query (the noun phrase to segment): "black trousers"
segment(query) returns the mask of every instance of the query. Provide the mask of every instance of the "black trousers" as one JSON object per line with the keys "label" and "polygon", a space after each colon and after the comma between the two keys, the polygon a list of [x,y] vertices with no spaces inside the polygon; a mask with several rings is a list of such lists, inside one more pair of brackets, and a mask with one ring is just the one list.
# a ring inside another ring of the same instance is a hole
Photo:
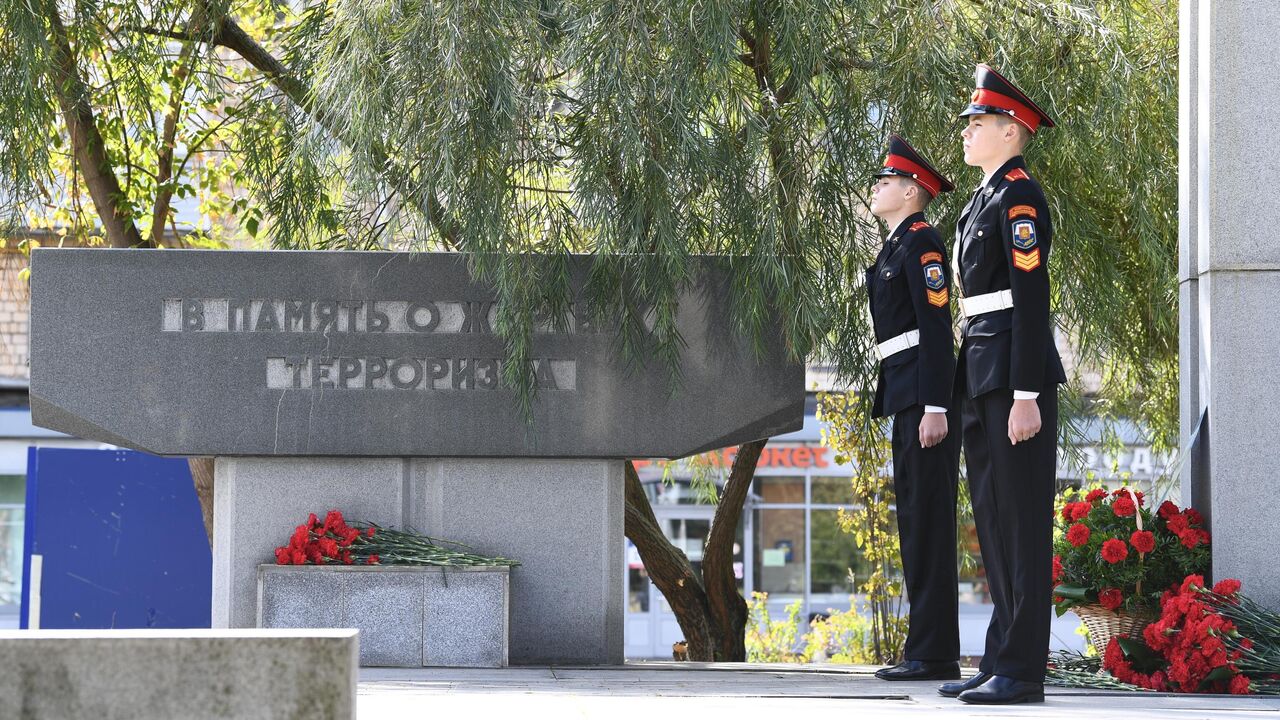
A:
{"label": "black trousers", "polygon": [[961,413],[953,408],[948,414],[948,436],[932,448],[921,448],[918,428],[925,410],[921,404],[896,413],[893,420],[892,444],[897,517],[906,593],[910,603],[909,626],[904,652],[905,660],[955,661],[959,656],[956,543],[956,512]]}
{"label": "black trousers", "polygon": [[979,667],[984,672],[1026,681],[1044,682],[1049,641],[1051,602],[1052,516],[1056,472],[1058,391],[1056,383],[1042,389],[1037,400],[1043,427],[1032,439],[1013,445],[1008,438],[1008,418],[1013,402],[1012,389],[999,389],[965,401],[963,417],[963,441],[976,526],[994,610],[987,632],[983,658]]}

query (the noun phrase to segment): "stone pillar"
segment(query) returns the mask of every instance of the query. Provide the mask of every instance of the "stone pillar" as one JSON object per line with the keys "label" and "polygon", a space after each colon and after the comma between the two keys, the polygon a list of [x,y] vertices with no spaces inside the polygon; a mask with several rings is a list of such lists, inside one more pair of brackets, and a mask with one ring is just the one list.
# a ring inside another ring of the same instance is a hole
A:
{"label": "stone pillar", "polygon": [[624,460],[603,460],[442,458],[413,460],[410,496],[410,523],[426,534],[464,543],[481,553],[508,556],[523,563],[512,571],[510,583],[511,613],[510,657],[512,664],[623,664],[624,562]]}
{"label": "stone pillar", "polygon": [[1274,240],[1280,213],[1280,129],[1270,120],[1280,113],[1280,88],[1272,80],[1280,71],[1280,57],[1259,50],[1272,47],[1280,33],[1280,4],[1269,0],[1183,0],[1180,99],[1180,288],[1183,449],[1185,454],[1184,497],[1206,511],[1213,534],[1213,575],[1241,578],[1250,597],[1280,608],[1280,571],[1274,563],[1274,529],[1280,520],[1276,452],[1280,439],[1280,345],[1268,321],[1280,308],[1280,244]]}
{"label": "stone pillar", "polygon": [[248,628],[256,625],[257,564],[273,561],[273,548],[286,543],[294,527],[310,513],[340,508],[348,518],[401,528],[412,527],[431,536],[464,543],[478,553],[510,557],[523,563],[511,571],[510,663],[515,664],[621,664],[623,660],[623,469],[622,460],[426,458],[289,458],[241,457],[216,459],[215,468],[215,526],[213,560],[213,627]]}

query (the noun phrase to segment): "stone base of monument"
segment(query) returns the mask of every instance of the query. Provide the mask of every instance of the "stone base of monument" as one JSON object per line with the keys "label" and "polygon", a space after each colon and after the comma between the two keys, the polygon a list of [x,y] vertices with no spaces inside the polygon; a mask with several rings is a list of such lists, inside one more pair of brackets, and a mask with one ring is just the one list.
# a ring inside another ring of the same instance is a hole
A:
{"label": "stone base of monument", "polygon": [[[286,544],[295,526],[310,513],[338,509],[352,522],[370,522],[386,527],[411,528],[432,537],[464,544],[477,554],[510,558],[522,564],[510,570],[509,662],[514,665],[623,663],[624,540],[623,535],[623,461],[587,459],[220,457],[215,462],[214,564],[212,622],[215,627],[256,627],[258,618],[258,565],[273,561],[273,548]],[[362,581],[374,582],[378,575],[361,574]],[[362,631],[361,646],[371,641]]]}
{"label": "stone base of monument", "polygon": [[509,578],[508,567],[322,566],[258,566],[258,626],[265,628],[354,628],[360,631],[360,665],[388,667],[452,666],[457,667],[504,667],[508,664]]}
{"label": "stone base of monument", "polygon": [[321,718],[343,720],[355,718],[358,642],[355,630],[192,630],[0,630],[0,717],[39,720],[65,720],[69,718],[199,720],[218,718]]}

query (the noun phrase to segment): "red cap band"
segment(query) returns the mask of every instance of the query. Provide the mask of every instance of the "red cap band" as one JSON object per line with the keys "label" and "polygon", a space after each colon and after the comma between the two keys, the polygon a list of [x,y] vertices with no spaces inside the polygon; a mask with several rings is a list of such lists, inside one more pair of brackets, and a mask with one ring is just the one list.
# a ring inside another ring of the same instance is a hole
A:
{"label": "red cap band", "polygon": [[932,197],[936,197],[939,191],[940,181],[931,171],[905,157],[893,154],[888,154],[883,166],[913,174],[913,179],[928,191]]}
{"label": "red cap band", "polygon": [[972,98],[972,104],[986,105],[1014,112],[1011,117],[1022,124],[1034,133],[1037,129],[1041,121],[1041,115],[1030,107],[1015,99],[997,92],[986,89],[977,89]]}

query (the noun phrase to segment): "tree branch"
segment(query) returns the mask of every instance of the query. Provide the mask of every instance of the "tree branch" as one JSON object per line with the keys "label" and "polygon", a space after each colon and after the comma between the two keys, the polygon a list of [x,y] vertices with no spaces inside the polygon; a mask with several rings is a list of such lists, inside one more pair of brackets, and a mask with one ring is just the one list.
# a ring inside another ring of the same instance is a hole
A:
{"label": "tree branch", "polygon": [[[204,5],[197,5],[187,23],[186,32],[188,39],[184,40],[172,76],[170,97],[164,123],[157,160],[157,191],[152,213],[151,242],[157,247],[161,245],[165,222],[170,213],[174,188],[166,184],[175,176],[173,165],[177,125],[190,75],[190,67],[197,42],[195,38],[202,34],[207,18]],[[185,159],[178,169],[176,176],[180,177],[186,163]],[[197,472],[194,458],[191,462],[193,475]],[[211,536],[211,524],[208,528]]]}
{"label": "tree branch", "polygon": [[112,247],[150,247],[151,243],[141,237],[127,210],[126,197],[116,176],[89,100],[90,92],[79,73],[66,30],[62,22],[55,2],[48,0],[42,5],[50,28],[50,41],[56,69],[52,84],[70,134],[76,159],[87,185],[96,210],[107,234],[108,241]]}
{"label": "tree branch", "polygon": [[[231,17],[223,17],[218,21],[216,30],[209,40],[212,44],[232,50],[263,74],[296,105],[301,108],[332,135],[349,147],[358,148],[360,143],[342,131],[336,119],[322,108],[316,106],[302,82],[281,62],[250,36]],[[448,248],[456,250],[462,249],[457,227],[447,218],[447,212],[441,202],[433,194],[422,198],[413,191],[410,177],[392,161],[379,143],[365,148],[371,159],[371,163],[396,191],[427,217]],[[138,26],[131,26],[132,31],[180,40],[192,40],[197,38],[188,33]]]}
{"label": "tree branch", "polygon": [[749,492],[759,458],[768,441],[764,439],[745,443],[739,447],[715,512],[704,549],[702,565],[703,583],[711,613],[719,629],[720,649],[718,660],[726,662],[745,662],[744,632],[747,618],[747,606],[739,591],[733,567],[733,547],[744,504]]}
{"label": "tree branch", "polygon": [[708,622],[711,618],[706,595],[685,554],[668,541],[657,521],[632,462],[628,460],[625,464],[625,535],[635,545],[647,572],[672,609],[688,643],[689,659],[697,661],[715,661],[716,644],[714,630]]}

